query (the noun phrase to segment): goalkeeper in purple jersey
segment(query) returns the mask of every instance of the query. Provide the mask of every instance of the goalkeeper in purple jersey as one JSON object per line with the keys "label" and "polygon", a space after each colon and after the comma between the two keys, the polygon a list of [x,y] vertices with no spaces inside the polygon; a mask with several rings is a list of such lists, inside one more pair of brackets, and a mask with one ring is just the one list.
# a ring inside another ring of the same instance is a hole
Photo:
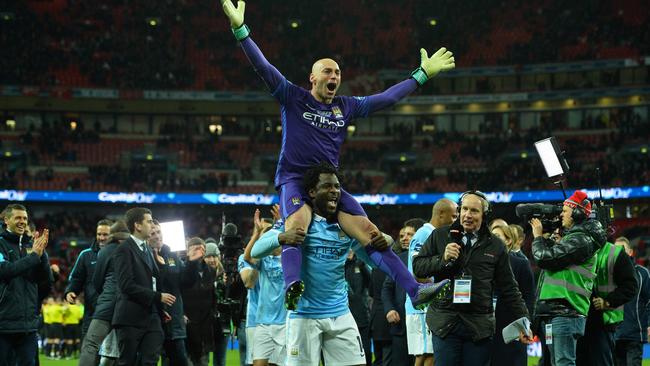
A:
{"label": "goalkeeper in purple jersey", "polygon": [[[249,60],[272,94],[281,103],[282,143],[275,179],[275,184],[280,196],[281,213],[285,223],[285,231],[296,229],[305,233],[312,219],[312,209],[309,204],[309,197],[301,185],[302,174],[311,166],[324,161],[338,168],[339,153],[349,124],[355,118],[367,116],[371,113],[393,105],[440,72],[455,68],[453,54],[442,47],[429,58],[425,49],[421,49],[421,64],[407,79],[378,94],[365,97],[335,96],[341,82],[341,70],[334,60],[327,58],[318,60],[313,64],[310,76],[311,90],[306,90],[291,83],[267,60],[251,38],[249,29],[244,23],[245,2],[240,0],[235,8],[231,0],[221,0],[224,12],[228,18],[233,32]],[[416,306],[425,306],[429,299],[426,285],[418,285],[398,257],[384,247],[367,246],[375,237],[380,236],[380,231],[367,217],[362,207],[348,192],[342,190],[339,205],[338,222],[346,233],[367,247],[367,251],[378,253],[376,257],[381,259],[394,272],[390,275],[406,290]],[[286,302],[288,309],[293,310],[304,288],[300,275],[302,258],[299,243],[283,243],[282,264],[285,278]]]}

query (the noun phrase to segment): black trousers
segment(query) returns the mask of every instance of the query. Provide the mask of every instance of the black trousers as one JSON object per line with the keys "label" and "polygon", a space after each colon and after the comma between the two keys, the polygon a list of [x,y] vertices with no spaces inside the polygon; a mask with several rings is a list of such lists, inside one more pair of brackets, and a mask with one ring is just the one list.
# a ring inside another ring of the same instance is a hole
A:
{"label": "black trousers", "polygon": [[615,345],[614,338],[614,332],[594,327],[586,329],[584,336],[578,339],[576,353],[576,366],[614,366],[613,355]]}
{"label": "black trousers", "polygon": [[163,349],[164,353],[163,355],[161,364],[164,366],[188,366],[188,361],[186,351],[185,339],[184,338],[180,339],[173,339],[175,340],[166,339],[163,344]]}
{"label": "black trousers", "polygon": [[391,365],[397,366],[402,365],[414,365],[414,357],[408,354],[408,347],[407,338],[406,334],[399,336],[393,335],[392,348],[392,360]]}
{"label": "black trousers", "polygon": [[625,340],[617,340],[615,344],[615,362],[616,366],[642,366],[643,343],[639,341]]}
{"label": "black trousers", "polygon": [[374,348],[375,360],[372,366],[390,366],[392,362],[392,340],[376,340],[374,339],[372,340]]}
{"label": "black trousers", "polygon": [[120,352],[120,356],[117,364],[127,366],[135,365],[138,358],[141,360],[141,365],[145,366],[149,365],[153,366],[157,365],[160,355],[164,338],[160,317],[155,313],[150,314],[150,320],[147,328],[142,328],[126,326],[119,326],[115,328]]}

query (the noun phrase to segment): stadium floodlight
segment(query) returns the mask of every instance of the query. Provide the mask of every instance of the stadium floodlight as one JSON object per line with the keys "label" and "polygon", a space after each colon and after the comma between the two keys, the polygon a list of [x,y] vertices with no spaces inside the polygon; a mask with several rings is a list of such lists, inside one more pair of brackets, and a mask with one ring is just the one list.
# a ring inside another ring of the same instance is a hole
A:
{"label": "stadium floodlight", "polygon": [[172,252],[177,252],[186,250],[186,241],[185,237],[183,221],[178,220],[168,222],[160,223],[162,238],[164,244],[167,244]]}
{"label": "stadium floodlight", "polygon": [[553,178],[560,177],[569,171],[569,167],[568,164],[563,156],[563,152],[560,150],[559,145],[554,137],[551,137],[535,142],[535,147],[544,166],[546,173],[549,178]]}

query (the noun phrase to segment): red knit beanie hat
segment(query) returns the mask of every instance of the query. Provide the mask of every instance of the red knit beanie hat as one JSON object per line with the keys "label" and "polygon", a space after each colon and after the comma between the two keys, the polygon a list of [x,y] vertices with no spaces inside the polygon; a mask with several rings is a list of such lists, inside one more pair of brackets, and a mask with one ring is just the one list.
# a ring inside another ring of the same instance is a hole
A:
{"label": "red knit beanie hat", "polygon": [[574,208],[578,207],[582,208],[587,217],[591,214],[592,207],[591,203],[588,199],[586,192],[578,190],[576,190],[569,198],[564,201],[564,205]]}

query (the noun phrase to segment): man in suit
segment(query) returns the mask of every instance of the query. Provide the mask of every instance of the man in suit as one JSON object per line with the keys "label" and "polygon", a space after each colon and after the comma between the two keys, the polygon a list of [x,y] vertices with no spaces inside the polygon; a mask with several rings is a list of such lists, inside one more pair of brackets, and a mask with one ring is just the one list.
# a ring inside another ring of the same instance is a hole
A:
{"label": "man in suit", "polygon": [[162,305],[171,306],[176,300],[174,296],[168,293],[161,292],[159,287],[162,283],[162,273],[166,271],[164,261],[154,257],[145,242],[149,237],[154,226],[151,211],[145,208],[138,207],[126,211],[125,220],[131,236],[115,250],[113,259],[117,278],[118,297],[113,316],[112,323],[116,331],[120,353],[118,365],[134,365],[139,354],[142,365],[156,365],[159,357],[164,337],[161,322],[161,313],[166,316],[165,321],[169,321],[169,315],[162,311]]}

